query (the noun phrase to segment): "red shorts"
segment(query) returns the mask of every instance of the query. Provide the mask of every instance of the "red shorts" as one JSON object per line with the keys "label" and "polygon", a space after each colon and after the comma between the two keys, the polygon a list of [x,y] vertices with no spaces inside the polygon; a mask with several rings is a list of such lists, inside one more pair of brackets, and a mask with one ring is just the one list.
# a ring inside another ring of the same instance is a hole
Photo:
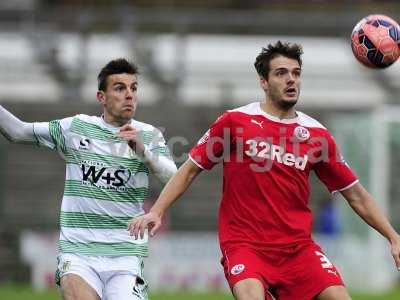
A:
{"label": "red shorts", "polygon": [[[344,286],[343,281],[337,269],[328,259],[317,244],[312,242],[307,244],[292,246],[284,248],[268,249],[261,250],[250,245],[246,244],[231,245],[223,248],[223,255],[221,262],[224,268],[224,272],[231,289],[238,282],[244,279],[250,278],[254,278],[259,280],[263,283],[265,290],[271,292],[278,300],[311,300],[325,289],[331,286],[339,285]],[[266,291],[266,299],[272,299],[270,295]]]}

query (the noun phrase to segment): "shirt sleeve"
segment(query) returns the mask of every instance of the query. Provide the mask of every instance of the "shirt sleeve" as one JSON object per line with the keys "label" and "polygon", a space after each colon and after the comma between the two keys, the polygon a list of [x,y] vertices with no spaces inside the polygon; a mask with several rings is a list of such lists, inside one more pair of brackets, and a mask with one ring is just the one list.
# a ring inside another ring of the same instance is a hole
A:
{"label": "shirt sleeve", "polygon": [[66,139],[67,133],[70,129],[73,118],[72,117],[66,118],[59,120],[55,120],[48,122],[35,122],[33,126],[34,135],[37,140],[39,145],[42,146],[47,147],[51,149],[60,151],[65,154],[66,150]]}
{"label": "shirt sleeve", "polygon": [[151,140],[147,145],[145,142],[144,161],[157,178],[164,184],[172,177],[177,170],[177,168],[172,157],[165,140],[160,130],[154,128],[153,132],[153,136]]}
{"label": "shirt sleeve", "polygon": [[209,129],[198,142],[196,146],[194,146],[190,152],[189,157],[193,162],[201,168],[209,170],[215,165],[221,161],[223,157],[224,151],[231,142],[231,125],[230,116],[229,112],[226,112],[218,118],[212,125]]}
{"label": "shirt sleeve", "polygon": [[359,181],[357,177],[344,159],[333,137],[329,133],[326,138],[327,138],[327,147],[329,148],[322,151],[326,151],[327,155],[319,162],[313,167],[318,177],[326,186],[331,193],[341,191],[347,189]]}
{"label": "shirt sleeve", "polygon": [[155,128],[154,127],[153,133],[153,137],[149,144],[147,145],[150,152],[151,152],[155,155],[158,155],[168,157],[168,158],[172,159],[170,151],[166,143],[165,139],[162,133],[159,129]]}

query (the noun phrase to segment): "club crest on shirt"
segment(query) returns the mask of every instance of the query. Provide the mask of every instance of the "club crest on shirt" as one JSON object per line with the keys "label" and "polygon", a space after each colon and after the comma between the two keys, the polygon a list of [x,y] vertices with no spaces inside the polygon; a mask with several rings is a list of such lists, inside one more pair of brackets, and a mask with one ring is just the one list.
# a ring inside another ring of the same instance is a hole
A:
{"label": "club crest on shirt", "polygon": [[245,268],[245,265],[243,264],[238,264],[234,266],[233,266],[231,270],[231,274],[236,275],[240,274]]}
{"label": "club crest on shirt", "polygon": [[308,129],[302,126],[297,126],[294,130],[294,136],[300,141],[305,141],[310,138],[310,133]]}

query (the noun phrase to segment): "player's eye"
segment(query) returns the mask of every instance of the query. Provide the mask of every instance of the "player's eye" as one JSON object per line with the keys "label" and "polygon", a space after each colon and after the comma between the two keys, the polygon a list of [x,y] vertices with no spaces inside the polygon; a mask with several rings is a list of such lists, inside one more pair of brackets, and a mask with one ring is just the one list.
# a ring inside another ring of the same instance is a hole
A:
{"label": "player's eye", "polygon": [[301,71],[297,70],[299,71],[294,71],[293,74],[295,77],[300,77],[301,73]]}
{"label": "player's eye", "polygon": [[125,87],[121,85],[117,85],[115,88],[116,91],[120,92],[124,90],[125,88]]}
{"label": "player's eye", "polygon": [[276,73],[277,76],[282,76],[286,74],[286,71],[282,70],[278,70]]}

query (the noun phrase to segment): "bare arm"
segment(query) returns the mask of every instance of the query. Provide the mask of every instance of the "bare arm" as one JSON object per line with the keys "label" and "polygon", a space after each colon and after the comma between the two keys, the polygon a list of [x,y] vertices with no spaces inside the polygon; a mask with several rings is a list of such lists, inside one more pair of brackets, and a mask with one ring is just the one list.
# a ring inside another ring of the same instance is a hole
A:
{"label": "bare arm", "polygon": [[162,191],[156,202],[153,206],[150,211],[162,217],[167,209],[185,192],[190,185],[194,179],[203,169],[200,168],[189,159],[180,167],[175,176],[173,176]]}
{"label": "bare arm", "polygon": [[35,142],[36,140],[34,134],[33,127],[33,123],[27,123],[22,121],[16,117],[0,105],[0,132],[5,138],[11,142]]}
{"label": "bare arm", "polygon": [[170,179],[162,191],[156,202],[150,210],[149,213],[132,220],[129,224],[128,229],[133,236],[137,239],[139,235],[143,238],[146,227],[151,227],[150,235],[153,236],[161,225],[162,218],[165,212],[187,189],[195,178],[202,170],[194,163],[189,158],[178,170],[176,174]]}
{"label": "bare arm", "polygon": [[365,189],[359,182],[353,186],[341,192],[344,197],[355,212],[368,224],[375,229],[380,233],[390,242],[392,254],[397,267],[400,271],[400,238],[396,231],[394,230],[389,221],[377,204],[373,198]]}

